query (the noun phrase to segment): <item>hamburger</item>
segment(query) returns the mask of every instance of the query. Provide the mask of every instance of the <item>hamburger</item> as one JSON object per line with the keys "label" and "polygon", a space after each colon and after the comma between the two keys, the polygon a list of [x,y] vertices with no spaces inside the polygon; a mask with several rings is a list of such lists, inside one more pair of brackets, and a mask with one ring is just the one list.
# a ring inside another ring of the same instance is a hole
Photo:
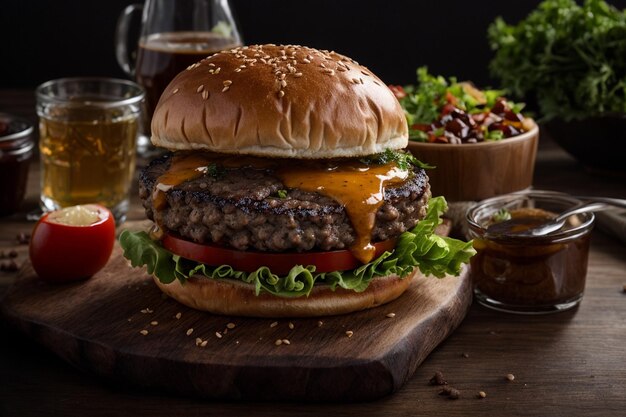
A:
{"label": "hamburger", "polygon": [[222,51],[195,63],[177,75],[163,92],[151,120],[152,143],[168,152],[150,162],[140,173],[139,193],[148,218],[155,223],[152,232],[122,232],[120,242],[133,267],[145,266],[163,292],[187,306],[218,314],[263,317],[303,317],[342,314],[378,306],[399,297],[416,277],[456,275],[474,253],[471,243],[435,235],[435,229],[447,207],[444,197],[432,197],[424,165],[407,152],[408,128],[404,112],[391,90],[367,68],[342,54],[300,46],[267,44],[245,46]]}

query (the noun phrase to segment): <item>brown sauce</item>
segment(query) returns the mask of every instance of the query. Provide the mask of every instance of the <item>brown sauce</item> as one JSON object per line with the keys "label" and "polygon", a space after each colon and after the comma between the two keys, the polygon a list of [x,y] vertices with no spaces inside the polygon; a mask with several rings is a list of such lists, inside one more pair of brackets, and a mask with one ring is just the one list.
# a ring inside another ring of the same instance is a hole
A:
{"label": "brown sauce", "polygon": [[159,177],[153,193],[153,201],[155,209],[163,209],[167,203],[165,194],[169,189],[186,181],[192,180],[206,174],[209,166],[215,163],[227,168],[236,168],[248,166],[258,169],[273,169],[287,188],[295,188],[309,192],[315,192],[331,198],[344,206],[357,236],[356,240],[350,249],[356,258],[365,263],[370,262],[375,254],[375,248],[371,242],[371,234],[375,223],[376,213],[384,202],[384,187],[392,185],[399,185],[409,177],[409,171],[399,169],[395,163],[380,165],[370,165],[354,160],[302,160],[298,161],[249,157],[229,156],[207,153],[181,153],[173,156],[168,172]]}

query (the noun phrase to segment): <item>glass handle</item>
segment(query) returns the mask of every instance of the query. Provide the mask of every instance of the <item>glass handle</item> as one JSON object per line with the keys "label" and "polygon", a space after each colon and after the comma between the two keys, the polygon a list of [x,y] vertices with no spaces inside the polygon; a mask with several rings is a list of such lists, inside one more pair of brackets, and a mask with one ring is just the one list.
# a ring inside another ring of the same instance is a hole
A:
{"label": "glass handle", "polygon": [[115,48],[117,61],[120,66],[129,76],[134,77],[135,73],[135,64],[133,60],[129,59],[128,40],[128,35],[132,16],[137,12],[141,12],[143,9],[143,5],[139,4],[130,4],[122,12],[117,22],[115,38]]}

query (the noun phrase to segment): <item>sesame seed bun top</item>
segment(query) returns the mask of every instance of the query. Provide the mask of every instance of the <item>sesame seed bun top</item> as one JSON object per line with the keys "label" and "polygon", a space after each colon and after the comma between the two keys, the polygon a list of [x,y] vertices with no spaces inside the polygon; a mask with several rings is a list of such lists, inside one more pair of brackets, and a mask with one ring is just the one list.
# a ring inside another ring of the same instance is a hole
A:
{"label": "sesame seed bun top", "polygon": [[270,157],[311,158],[354,157],[383,152],[386,148],[399,149],[406,147],[408,139],[408,128],[404,113],[396,98],[386,85],[367,68],[338,53],[291,45],[250,45],[220,52],[192,65],[174,78],[162,94],[152,120],[152,144],[173,150],[203,149],[216,152]]}

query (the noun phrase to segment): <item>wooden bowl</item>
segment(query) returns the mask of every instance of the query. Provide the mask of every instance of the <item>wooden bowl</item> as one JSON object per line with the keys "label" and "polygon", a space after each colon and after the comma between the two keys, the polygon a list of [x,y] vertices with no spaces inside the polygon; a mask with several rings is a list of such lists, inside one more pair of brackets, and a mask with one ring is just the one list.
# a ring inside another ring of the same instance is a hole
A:
{"label": "wooden bowl", "polygon": [[531,130],[517,136],[496,141],[457,145],[418,142],[410,141],[407,148],[417,159],[436,167],[427,171],[430,181],[433,196],[444,196],[448,202],[476,201],[529,188],[532,184],[539,134],[538,125],[533,121]]}

